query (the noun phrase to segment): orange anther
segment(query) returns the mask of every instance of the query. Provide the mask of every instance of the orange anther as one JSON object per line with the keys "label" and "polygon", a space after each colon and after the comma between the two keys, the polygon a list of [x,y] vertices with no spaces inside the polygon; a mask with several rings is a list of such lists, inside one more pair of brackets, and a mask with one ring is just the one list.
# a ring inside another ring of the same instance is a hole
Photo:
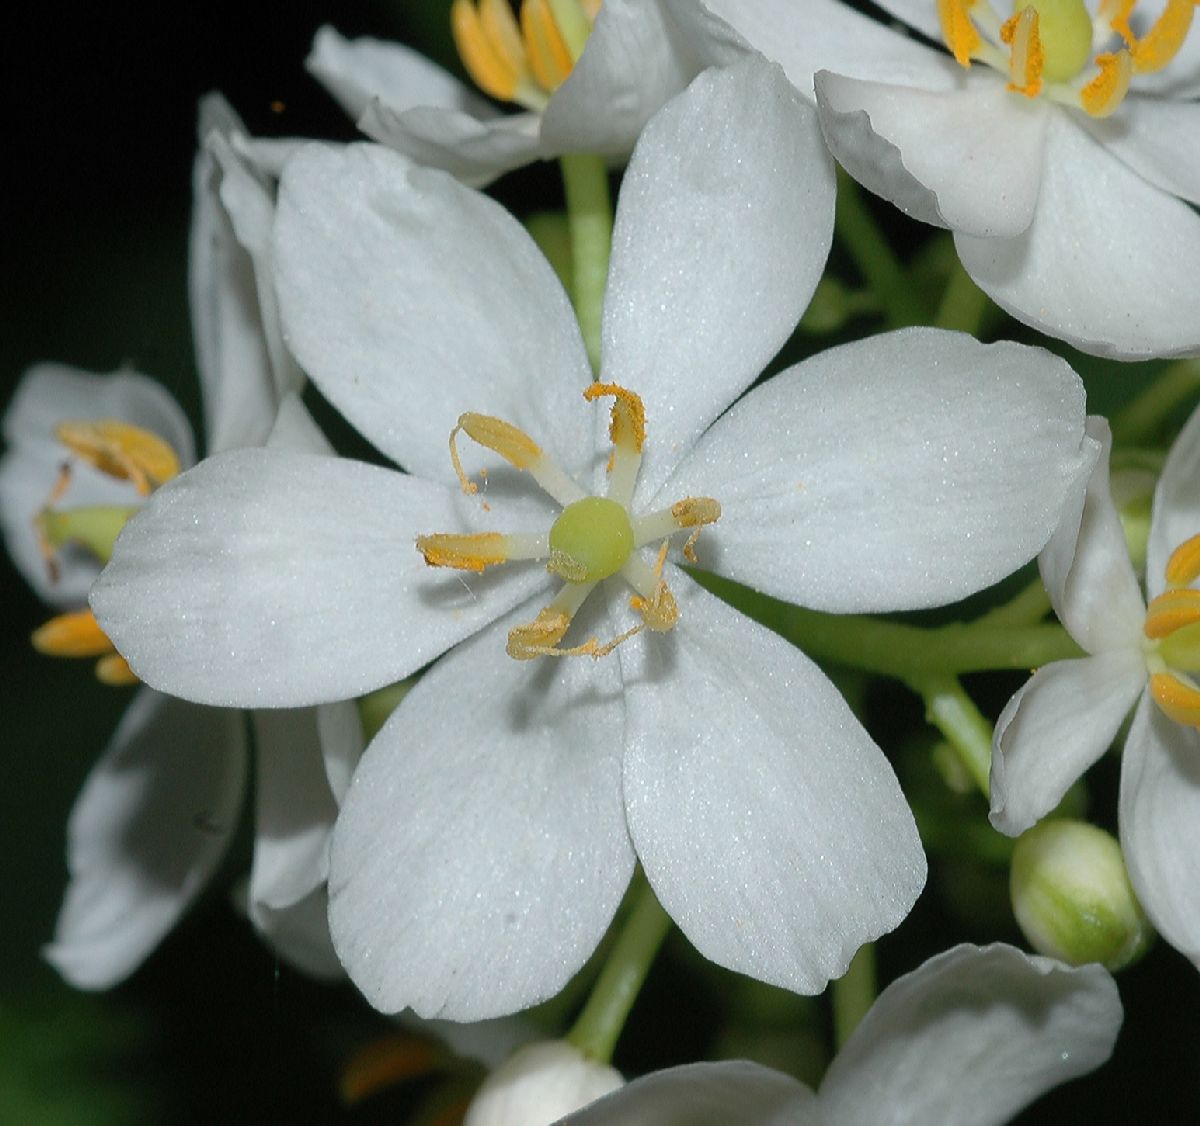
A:
{"label": "orange anther", "polygon": [[643,402],[637,394],[615,384],[593,383],[587,387],[583,393],[586,401],[591,402],[600,397],[613,396],[615,400],[612,410],[609,438],[614,446],[640,453],[645,441],[645,411]]}
{"label": "orange anther", "polygon": [[1179,545],[1171,554],[1164,569],[1164,573],[1168,586],[1173,587],[1186,586],[1200,577],[1200,535],[1190,538]]}
{"label": "orange anther", "polygon": [[417,537],[416,545],[428,565],[477,572],[481,572],[490,566],[506,562],[509,558],[505,535],[489,532],[473,534],[436,533]]}
{"label": "orange anther", "polygon": [[1196,0],[1168,0],[1159,16],[1145,36],[1130,43],[1134,71],[1138,73],[1152,73],[1161,70],[1173,60],[1182,46],[1191,26]]}
{"label": "orange anther", "polygon": [[131,481],[140,494],[147,495],[154,488],[177,475],[181,467],[175,452],[165,440],[150,431],[121,420],[103,419],[92,421],[64,421],[55,428],[55,437],[76,454],[107,475]]}
{"label": "orange anther", "polygon": [[944,40],[958,63],[964,67],[969,67],[972,56],[981,43],[981,36],[970,18],[969,11],[974,5],[966,0],[938,0],[938,11]]}
{"label": "orange anther", "polygon": [[1094,62],[1099,69],[1097,74],[1080,91],[1080,105],[1091,116],[1101,118],[1111,115],[1123,100],[1127,92],[1134,68],[1129,51],[1123,48],[1115,53],[1106,53],[1095,56]]}
{"label": "orange anther", "polygon": [[1156,673],[1150,677],[1150,690],[1152,697],[1163,712],[1174,721],[1191,727],[1200,727],[1200,690],[1171,673]]}
{"label": "orange anther", "polygon": [[1045,62],[1044,52],[1039,33],[1039,16],[1037,10],[1031,6],[1024,8],[1004,23],[1000,30],[1001,41],[1010,46],[1009,75],[1010,79],[1009,89],[1033,98],[1040,93]]}
{"label": "orange anther", "polygon": [[1166,637],[1185,627],[1200,621],[1200,591],[1189,589],[1179,589],[1166,592],[1153,599],[1148,608],[1144,626],[1144,633],[1149,639],[1160,639]]}

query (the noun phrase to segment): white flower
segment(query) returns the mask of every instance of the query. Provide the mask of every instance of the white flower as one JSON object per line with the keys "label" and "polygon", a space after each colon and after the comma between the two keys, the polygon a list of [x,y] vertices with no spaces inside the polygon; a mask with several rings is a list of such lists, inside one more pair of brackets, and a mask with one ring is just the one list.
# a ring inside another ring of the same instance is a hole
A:
{"label": "white flower", "polygon": [[481,0],[486,19],[479,21],[473,2],[457,0],[455,9],[465,64],[482,88],[500,100],[523,106],[523,113],[506,114],[413,49],[369,38],[347,41],[329,26],[318,30],[307,65],[368,135],[423,164],[448,170],[466,183],[479,186],[520,165],[574,151],[626,157],[647,119],[708,65],[729,61],[743,49],[718,21],[697,21],[695,15],[682,24],[664,0],[608,0],[602,5],[584,3],[583,8],[600,8],[581,54],[573,65],[557,51],[547,73],[529,62],[530,49],[535,43],[562,39],[545,0],[524,0],[522,18],[532,25],[530,35],[523,36],[506,1]]}
{"label": "white flower", "polygon": [[[1131,19],[1143,36],[1163,11],[1172,30],[1156,48],[1166,66],[1159,72],[1136,73],[1150,53],[1145,45],[1123,53],[1134,72],[1128,94],[1105,118],[1080,109],[1078,88],[1091,77],[1092,18],[1080,0],[1066,0],[1058,7],[1082,22],[1081,76],[1055,84],[1047,77],[1037,98],[1006,88],[1012,77],[985,64],[987,60],[1008,66],[1009,46],[992,44],[1001,20],[985,0],[880,0],[880,7],[936,42],[945,41],[939,11],[950,19],[951,39],[967,62],[972,34],[979,37],[969,71],[952,58],[834,0],[706,0],[706,5],[782,66],[801,92],[816,99],[829,148],[852,176],[915,218],[951,229],[964,268],[986,293],[1018,319],[1089,352],[1125,358],[1193,354],[1200,350],[1200,218],[1189,204],[1200,203],[1200,32],[1187,36],[1194,0],[1141,0]],[[1114,29],[1120,4],[1101,5],[1094,27],[1096,45],[1122,46]],[[1054,33],[1042,28],[1051,56],[1071,46],[1069,32]]]}
{"label": "white flower", "polygon": [[[200,893],[219,864],[236,828],[248,778],[245,716],[239,711],[194,706],[144,686],[137,692],[75,804],[68,827],[69,882],[47,957],[67,980],[81,988],[111,987],[138,967]],[[8,448],[0,473],[0,511],[10,552],[39,594],[61,608],[80,607],[102,564],[74,541],[90,507],[123,520],[125,511],[143,505],[149,488],[194,461],[193,438],[183,413],[159,383],[129,371],[104,377],[44,363],[27,373],[4,419]],[[274,206],[272,188],[232,150],[242,128],[228,106],[215,95],[202,102],[191,247],[191,300],[209,443],[215,450],[271,441],[291,448],[328,449],[294,396],[301,374],[283,348],[270,278],[269,235]],[[316,709],[255,715],[257,831],[247,899],[251,920],[284,957],[316,975],[337,974],[325,917],[328,838],[337,807],[325,770]],[[47,496],[66,454],[71,454],[64,495],[47,511]],[[329,735],[329,750],[353,757],[356,748]],[[144,475],[147,452],[165,466]],[[76,614],[63,629],[86,630]]]}
{"label": "white flower", "polygon": [[565,1041],[546,1041],[525,1046],[489,1075],[474,1097],[463,1121],[463,1126],[545,1126],[561,1117],[585,1106],[622,1085],[622,1076],[612,1067],[589,1060],[576,1048]]}
{"label": "white flower", "polygon": [[[1194,621],[1200,620],[1198,529],[1200,525],[1200,414],[1195,413],[1174,444],[1155,493],[1146,563],[1146,604],[1142,598],[1108,486],[1107,448],[1079,499],[1064,512],[1064,521],[1038,561],[1058,618],[1089,656],[1045,665],[1009,702],[997,723],[992,766],[992,822],[1003,831],[1015,836],[1054,808],[1069,786],[1110,747],[1130,709],[1137,705],[1124,745],[1119,804],[1120,838],[1132,885],[1151,920],[1172,945],[1200,965],[1200,904],[1196,897],[1195,870],[1200,851],[1200,708]],[[1091,420],[1088,427],[1108,446],[1109,436],[1104,420]]]}
{"label": "white flower", "polygon": [[[791,332],[820,275],[832,232],[833,177],[810,111],[774,67],[755,59],[703,75],[647,125],[622,185],[604,313],[603,374],[641,396],[647,437],[637,458],[620,416],[611,480],[609,427],[588,417],[592,378],[567,297],[520,225],[492,201],[376,146],[300,154],[282,179],[276,243],[281,301],[290,343],[318,386],[375,444],[411,472],[255,450],[213,458],[162,491],[127,529],[92,599],[95,610],[137,672],[159,686],[214,704],[295,705],[361,693],[439,660],[412,690],[364,756],[338,820],[331,871],[331,928],[346,968],[377,1007],[472,1020],[552,996],[597,946],[639,858],[662,904],[709,959],[800,991],[818,992],[865,940],[897,925],[922,887],[926,866],[910,814],[890,767],[823,674],[797,650],[713,597],[670,562],[655,580],[655,547],[674,532],[669,506],[716,499],[722,513],[696,544],[700,564],[772,595],[835,611],[920,607],[953,599],[994,581],[1034,554],[1050,535],[1069,485],[1085,466],[1081,384],[1062,360],[1016,345],[983,346],[964,336],[917,329],[836,349],[779,374],[732,406]],[[412,543],[466,565],[533,553],[563,506],[589,490],[631,515],[635,541],[659,524],[651,550],[627,552],[607,599],[528,563],[491,567],[470,579],[428,567]],[[606,659],[510,660],[504,639],[521,652],[549,602],[575,619],[562,645],[608,642],[648,623]],[[529,496],[528,479],[494,457],[480,493],[462,494],[445,441],[457,423],[533,475],[551,497]]]}
{"label": "white flower", "polygon": [[1097,965],[1076,969],[999,944],[982,948],[963,945],[936,956],[885,989],[830,1066],[817,1091],[784,1074],[746,1061],[691,1064],[652,1074],[631,1083],[587,1109],[562,1120],[563,1126],[666,1126],[677,1123],[698,1126],[901,1126],[916,1123],[999,1126],[1049,1089],[1095,1069],[1108,1059],[1124,1015],[1112,976]]}

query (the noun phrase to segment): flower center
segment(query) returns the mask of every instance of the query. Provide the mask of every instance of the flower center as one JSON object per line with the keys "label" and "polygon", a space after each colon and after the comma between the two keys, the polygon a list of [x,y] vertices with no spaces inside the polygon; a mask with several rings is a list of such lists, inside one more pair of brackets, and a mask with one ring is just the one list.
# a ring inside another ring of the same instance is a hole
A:
{"label": "flower center", "polygon": [[[616,384],[593,383],[584,392],[585,400],[613,397],[609,435],[614,447],[608,463],[608,495],[588,496],[528,435],[502,419],[471,413],[462,415],[450,436],[450,456],[464,493],[471,495],[479,491],[464,473],[455,440],[460,432],[502,456],[510,465],[530,473],[539,486],[563,507],[547,533],[437,533],[419,536],[415,544],[429,565],[479,572],[493,565],[516,560],[543,560],[548,571],[565,580],[561,590],[531,622],[513,627],[505,649],[513,659],[573,655],[604,656],[643,629],[670,631],[678,619],[678,605],[662,575],[671,536],[683,530],[689,534],[681,549],[685,559],[696,562],[693,546],[702,528],[720,518],[720,503],[708,497],[686,497],[668,508],[634,517],[630,509],[645,440],[645,412],[641,398]],[[576,614],[597,582],[619,574],[633,590],[630,605],[642,622],[604,645],[593,638],[573,647],[559,646]],[[640,556],[637,549],[660,542],[653,567]]]}
{"label": "flower center", "polygon": [[[937,0],[944,41],[961,66],[980,60],[1008,77],[1008,89],[1032,98],[1041,95],[1101,118],[1112,114],[1124,99],[1133,75],[1161,70],[1175,57],[1187,36],[1197,0],[1168,0],[1157,20],[1142,37],[1135,35],[1130,23],[1136,0],[1101,0],[1094,18],[1081,0],[1015,0],[1012,18],[1002,20],[988,0]],[[1105,49],[1119,40],[1116,51]]]}
{"label": "flower center", "polygon": [[522,0],[518,22],[508,0],[454,0],[451,9],[451,31],[463,64],[477,86],[492,97],[536,111],[542,110],[555,90],[566,80],[582,50],[600,6],[600,0]]}
{"label": "flower center", "polygon": [[1189,726],[1200,727],[1200,689],[1193,674],[1200,672],[1200,591],[1189,586],[1200,576],[1200,536],[1194,536],[1175,549],[1165,567],[1166,590],[1149,603],[1144,628],[1151,694],[1158,705],[1172,720]]}

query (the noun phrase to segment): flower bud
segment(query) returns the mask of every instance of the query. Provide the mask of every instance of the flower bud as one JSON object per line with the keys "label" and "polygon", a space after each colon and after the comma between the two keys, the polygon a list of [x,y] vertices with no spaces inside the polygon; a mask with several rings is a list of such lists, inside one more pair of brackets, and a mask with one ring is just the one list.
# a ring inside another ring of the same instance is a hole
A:
{"label": "flower bud", "polygon": [[1148,947],[1154,933],[1130,885],[1119,844],[1109,833],[1087,823],[1064,819],[1047,819],[1027,831],[1016,841],[1010,873],[1010,892],[1016,920],[1034,950],[1074,965],[1097,961],[1110,970],[1120,969],[1140,957]]}
{"label": "flower bud", "polygon": [[587,1059],[574,1045],[562,1040],[534,1043],[520,1049],[484,1081],[467,1111],[463,1126],[547,1126],[623,1085],[624,1080],[614,1068]]}

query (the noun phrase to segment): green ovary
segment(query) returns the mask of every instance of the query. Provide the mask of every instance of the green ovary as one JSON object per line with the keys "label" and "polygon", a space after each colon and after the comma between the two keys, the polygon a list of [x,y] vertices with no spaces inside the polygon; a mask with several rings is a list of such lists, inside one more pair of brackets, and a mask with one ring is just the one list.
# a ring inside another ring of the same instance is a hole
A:
{"label": "green ovary", "polygon": [[1053,83],[1065,82],[1075,77],[1091,60],[1093,33],[1092,20],[1082,0],[1035,0],[1031,3],[1015,0],[1014,15],[1030,6],[1038,12],[1038,31],[1044,52],[1044,80]]}
{"label": "green ovary", "polygon": [[635,546],[629,514],[621,504],[603,497],[586,497],[567,506],[554,523],[549,534],[550,557],[549,569],[571,583],[595,582],[615,574],[627,561]]}

